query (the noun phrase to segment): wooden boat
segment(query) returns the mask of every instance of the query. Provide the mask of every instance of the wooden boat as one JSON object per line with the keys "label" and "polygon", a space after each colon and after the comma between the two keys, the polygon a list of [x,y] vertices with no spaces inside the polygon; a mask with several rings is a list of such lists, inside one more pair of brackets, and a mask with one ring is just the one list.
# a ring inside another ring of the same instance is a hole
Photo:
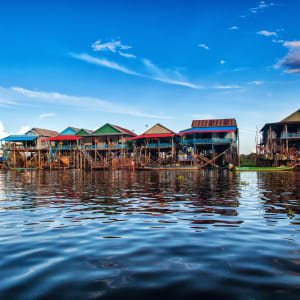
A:
{"label": "wooden boat", "polygon": [[144,166],[142,167],[137,167],[134,169],[139,170],[198,170],[202,169],[198,166]]}
{"label": "wooden boat", "polygon": [[282,167],[236,167],[235,166],[234,171],[268,171],[272,172],[277,171],[291,171],[296,168],[294,167],[296,166],[286,167],[288,166],[284,166]]}

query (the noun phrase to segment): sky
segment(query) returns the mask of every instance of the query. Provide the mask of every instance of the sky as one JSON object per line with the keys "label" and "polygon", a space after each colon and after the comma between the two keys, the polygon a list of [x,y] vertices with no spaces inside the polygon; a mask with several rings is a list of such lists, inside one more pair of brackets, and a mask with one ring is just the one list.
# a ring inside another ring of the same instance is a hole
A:
{"label": "sky", "polygon": [[108,122],[130,129],[139,134],[158,122],[176,132],[190,127],[193,119],[236,118],[240,134],[241,154],[255,151],[256,132],[267,122],[279,121],[300,107],[300,0],[249,1],[245,0],[211,1],[204,0],[192,1],[88,1],[20,1],[0,1],[0,137],[27,132],[31,127],[36,127],[61,131],[68,126],[91,129],[95,129]]}

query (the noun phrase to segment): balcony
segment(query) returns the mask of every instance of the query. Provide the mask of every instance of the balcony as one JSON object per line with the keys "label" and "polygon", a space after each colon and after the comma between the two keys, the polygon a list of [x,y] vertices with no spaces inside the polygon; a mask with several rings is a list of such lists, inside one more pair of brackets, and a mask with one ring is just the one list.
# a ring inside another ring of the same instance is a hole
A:
{"label": "balcony", "polygon": [[125,149],[126,147],[126,145],[124,144],[115,144],[111,146],[106,144],[97,144],[99,145],[94,145],[84,146],[86,145],[80,146],[82,149],[91,150],[97,149],[102,150],[108,150],[121,149]]}
{"label": "balcony", "polygon": [[152,143],[144,145],[145,148],[170,148],[174,146],[174,143]]}
{"label": "balcony", "polygon": [[300,133],[282,133],[281,136],[281,138],[300,138]]}
{"label": "balcony", "polygon": [[182,144],[186,145],[189,144],[229,144],[233,141],[232,140],[231,138],[214,138],[210,139],[188,139],[182,140]]}

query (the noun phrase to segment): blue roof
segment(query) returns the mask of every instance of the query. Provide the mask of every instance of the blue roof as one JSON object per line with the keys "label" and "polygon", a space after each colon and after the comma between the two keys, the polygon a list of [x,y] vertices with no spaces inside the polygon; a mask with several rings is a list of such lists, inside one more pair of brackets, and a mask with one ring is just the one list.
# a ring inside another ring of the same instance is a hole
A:
{"label": "blue roof", "polygon": [[13,135],[9,136],[0,140],[1,141],[10,141],[15,142],[30,141],[34,140],[39,137],[38,136],[34,136],[18,135]]}
{"label": "blue roof", "polygon": [[180,133],[199,132],[223,132],[236,131],[237,129],[237,127],[235,126],[229,126],[225,127],[225,126],[223,127],[194,127],[186,130],[180,131]]}

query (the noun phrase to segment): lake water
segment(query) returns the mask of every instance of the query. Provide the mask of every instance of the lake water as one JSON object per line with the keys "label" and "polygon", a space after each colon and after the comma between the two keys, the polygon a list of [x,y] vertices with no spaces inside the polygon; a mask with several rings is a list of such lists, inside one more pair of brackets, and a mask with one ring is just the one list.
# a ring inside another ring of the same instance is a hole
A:
{"label": "lake water", "polygon": [[0,299],[9,299],[209,299],[300,299],[300,173],[294,172],[268,173],[234,173],[223,170],[183,171],[119,171],[105,172],[12,170],[0,172]]}

